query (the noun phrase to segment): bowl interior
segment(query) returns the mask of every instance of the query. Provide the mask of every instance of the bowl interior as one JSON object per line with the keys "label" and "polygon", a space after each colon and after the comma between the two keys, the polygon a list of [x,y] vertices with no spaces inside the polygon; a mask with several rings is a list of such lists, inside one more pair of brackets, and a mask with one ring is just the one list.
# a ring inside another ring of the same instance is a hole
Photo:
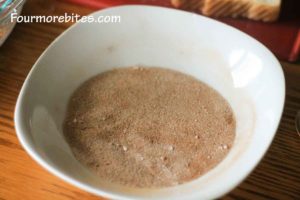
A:
{"label": "bowl interior", "polygon": [[[33,68],[25,82],[18,100],[15,115],[17,134],[22,144],[32,157],[51,172],[69,182],[81,188],[99,195],[103,195],[113,198],[161,198],[188,199],[207,199],[215,198],[229,191],[245,178],[260,160],[271,142],[277,128],[282,111],[284,99],[284,79],[282,71],[278,62],[266,48],[250,37],[234,29],[213,20],[193,14],[175,10],[155,7],[141,6],[121,6],[91,14],[96,17],[103,15],[121,15],[121,23],[80,23],[74,26],[56,39],[42,55]],[[213,87],[218,91],[228,100],[234,111],[237,121],[237,129],[235,142],[228,156],[215,168],[205,175],[191,182],[178,186],[161,189],[135,189],[108,183],[97,178],[76,161],[63,137],[62,126],[68,100],[73,91],[83,82],[98,73],[117,67],[124,67],[136,65],[153,66],[168,68],[180,71],[193,76]]]}

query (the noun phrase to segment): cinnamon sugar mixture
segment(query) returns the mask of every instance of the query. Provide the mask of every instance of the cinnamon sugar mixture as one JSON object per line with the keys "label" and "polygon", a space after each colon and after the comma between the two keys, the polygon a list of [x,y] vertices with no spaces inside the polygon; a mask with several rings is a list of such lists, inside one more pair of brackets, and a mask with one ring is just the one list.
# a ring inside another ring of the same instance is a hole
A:
{"label": "cinnamon sugar mixture", "polygon": [[235,119],[231,108],[225,99],[213,89],[192,77],[175,71],[159,68],[132,67],[116,69],[103,73],[87,81],[76,90],[70,101],[64,125],[65,136],[76,158],[101,178],[111,182],[136,187],[163,187],[177,185],[194,179],[206,173],[218,164],[227,154],[233,144],[235,136]]}

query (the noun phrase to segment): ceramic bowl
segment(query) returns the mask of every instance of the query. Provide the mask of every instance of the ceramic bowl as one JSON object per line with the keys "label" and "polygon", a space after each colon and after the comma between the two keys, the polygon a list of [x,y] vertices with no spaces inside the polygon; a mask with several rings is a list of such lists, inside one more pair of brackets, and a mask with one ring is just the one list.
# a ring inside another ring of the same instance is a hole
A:
{"label": "ceramic bowl", "polygon": [[[282,69],[278,61],[266,47],[247,35],[231,27],[211,19],[187,12],[164,8],[147,6],[122,6],[103,10],[93,13],[94,17],[113,15],[121,16],[121,23],[77,23],[62,34],[49,46],[36,62],[29,74],[21,90],[17,103],[15,113],[15,125],[18,137],[25,150],[41,165],[50,172],[71,184],[92,193],[114,199],[213,199],[223,195],[231,190],[244,180],[260,161],[271,143],[279,123],[283,109],[285,93],[285,83]],[[155,66],[173,69],[189,74],[206,83],[218,91],[232,106],[237,122],[236,137],[233,146],[228,155],[220,164],[203,176],[195,180],[178,186],[156,189],[145,189],[131,188],[110,183],[97,177],[76,161],[63,137],[62,126],[65,115],[67,103],[72,92],[82,83],[94,75],[116,67],[125,67],[137,65]]]}

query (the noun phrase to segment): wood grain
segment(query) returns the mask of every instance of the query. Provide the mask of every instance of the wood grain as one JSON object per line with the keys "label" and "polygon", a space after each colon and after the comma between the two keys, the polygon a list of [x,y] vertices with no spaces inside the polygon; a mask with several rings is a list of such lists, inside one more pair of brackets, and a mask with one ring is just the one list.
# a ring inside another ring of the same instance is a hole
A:
{"label": "wood grain", "polygon": [[[27,74],[36,60],[47,46],[63,31],[72,24],[32,24],[18,24],[12,34],[0,49],[0,166],[0,199],[10,200],[13,199],[37,199],[48,200],[87,199],[91,200],[99,198],[76,188],[64,182],[43,169],[29,157],[20,145],[16,137],[13,120],[13,114],[16,100],[20,89]],[[225,200],[238,199],[252,200],[279,199],[289,200],[300,199],[300,138],[296,133],[294,120],[297,110],[300,110],[300,64],[296,64],[282,63],[286,78],[287,88],[286,102],[283,116],[274,141],[266,155],[262,161],[249,177],[239,186],[221,199]],[[77,13],[81,15],[85,15],[91,12],[89,9],[58,1],[44,0],[28,0],[24,8],[23,15],[61,15],[65,13]]]}

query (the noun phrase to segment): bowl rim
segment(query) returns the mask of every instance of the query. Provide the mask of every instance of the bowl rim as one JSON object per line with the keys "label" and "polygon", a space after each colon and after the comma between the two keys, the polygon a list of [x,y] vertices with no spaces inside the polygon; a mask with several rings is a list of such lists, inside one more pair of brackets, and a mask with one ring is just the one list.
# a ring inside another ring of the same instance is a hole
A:
{"label": "bowl rim", "polygon": [[[27,153],[39,164],[44,168],[54,175],[76,187],[96,195],[108,198],[117,199],[137,199],[137,197],[127,196],[117,193],[99,188],[96,188],[85,184],[68,175],[65,174],[48,163],[36,152],[31,144],[28,144],[26,137],[24,133],[25,132],[21,114],[23,112],[22,102],[23,104],[24,93],[27,88],[29,80],[46,53],[61,37],[69,32],[73,29],[77,27],[80,23],[74,23],[74,24],[62,32],[59,36],[55,38],[47,48],[42,53],[34,64],[27,76],[23,84],[18,97],[15,108],[14,117],[14,122],[17,136],[21,144]],[[230,184],[224,186],[222,190],[219,190],[210,195],[211,198],[217,198],[224,195],[229,192],[240,184],[255,168],[260,162],[266,153],[270,146],[276,134],[283,111],[286,93],[285,84],[285,79],[282,67],[277,59],[270,50],[254,38],[239,30],[222,22],[197,14],[171,8],[167,8],[158,6],[146,5],[122,5],[124,6],[119,6],[98,10],[89,14],[88,16],[94,15],[106,11],[122,9],[128,9],[135,8],[142,9],[146,8],[151,9],[159,9],[163,11],[166,10],[173,12],[184,13],[196,16],[222,26],[229,28],[234,31],[244,35],[249,39],[254,40],[262,49],[263,47],[275,62],[276,64],[282,79],[278,80],[282,83],[283,89],[282,94],[283,94],[280,100],[280,114],[276,120],[274,132],[269,141],[267,141],[263,152],[260,156],[257,162],[253,164],[253,166],[249,167],[243,173]],[[181,197],[177,197],[173,199],[181,199]]]}

